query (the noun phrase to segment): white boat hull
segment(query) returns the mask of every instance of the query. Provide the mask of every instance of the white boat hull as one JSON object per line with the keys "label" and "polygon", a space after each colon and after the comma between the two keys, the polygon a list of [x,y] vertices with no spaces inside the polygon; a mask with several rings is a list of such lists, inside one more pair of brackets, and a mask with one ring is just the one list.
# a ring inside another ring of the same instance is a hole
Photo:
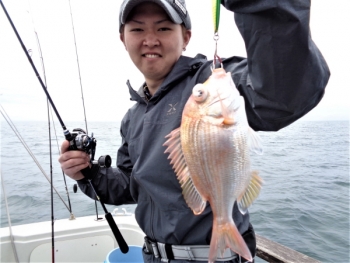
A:
{"label": "white boat hull", "polygon": [[[114,236],[106,220],[102,220],[96,221],[96,216],[87,216],[72,220],[66,219],[55,221],[54,225],[55,255],[55,262],[94,262],[103,263],[106,259],[107,254],[118,246]],[[12,231],[15,247],[18,257],[19,262],[52,262],[52,246],[51,221],[13,226]],[[128,245],[142,246],[145,235],[139,227],[133,215],[114,216],[117,225]],[[15,252],[11,243],[10,231],[8,227],[0,229],[0,243],[1,253],[0,262],[16,262]]]}

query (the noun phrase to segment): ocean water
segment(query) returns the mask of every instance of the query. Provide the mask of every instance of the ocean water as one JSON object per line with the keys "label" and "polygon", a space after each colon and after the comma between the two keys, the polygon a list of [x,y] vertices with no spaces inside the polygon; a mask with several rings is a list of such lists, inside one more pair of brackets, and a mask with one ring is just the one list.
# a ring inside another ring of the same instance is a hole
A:
{"label": "ocean water", "polygon": [[[264,186],[260,195],[249,210],[256,233],[314,258],[322,262],[349,262],[349,121],[309,122],[298,121],[293,124],[277,132],[260,132],[264,145],[264,152],[262,156],[252,155],[252,168],[258,170],[264,181]],[[51,220],[51,193],[50,185],[40,169],[7,123],[2,118],[1,125],[1,169],[12,225]],[[30,150],[47,175],[50,176],[49,140],[47,122],[15,122],[17,129]],[[109,153],[115,165],[116,151],[121,141],[119,135],[119,123],[95,122],[89,124],[89,135],[92,131],[97,141],[96,158]],[[57,133],[57,138],[52,134],[52,157],[53,183],[63,200],[68,204],[68,198],[65,190],[64,179],[58,163],[58,149],[63,139],[62,129],[56,123],[56,128],[51,126],[52,133]],[[76,217],[96,214],[95,202],[80,192],[73,193],[74,181],[66,176],[66,180],[72,211]],[[59,219],[69,218],[69,211],[58,196],[54,193],[54,218]],[[8,226],[7,213],[4,200],[4,192],[1,187],[1,227]],[[85,128],[85,123],[72,123],[65,123],[70,130],[77,127]],[[98,215],[104,215],[101,205],[97,203]],[[135,205],[124,206],[128,211],[133,212]],[[110,212],[115,206],[106,206]]]}

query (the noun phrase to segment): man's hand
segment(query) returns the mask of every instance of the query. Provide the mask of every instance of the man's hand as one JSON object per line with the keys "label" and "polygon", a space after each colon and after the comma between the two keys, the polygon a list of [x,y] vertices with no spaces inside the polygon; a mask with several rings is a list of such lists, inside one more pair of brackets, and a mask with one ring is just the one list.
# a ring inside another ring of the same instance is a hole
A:
{"label": "man's hand", "polygon": [[61,152],[60,156],[58,160],[64,173],[71,178],[75,180],[80,180],[84,178],[83,173],[82,175],[81,170],[89,166],[90,162],[89,164],[90,159],[89,155],[83,151],[75,150],[73,150],[69,151],[69,142],[66,140],[62,143],[61,148]]}

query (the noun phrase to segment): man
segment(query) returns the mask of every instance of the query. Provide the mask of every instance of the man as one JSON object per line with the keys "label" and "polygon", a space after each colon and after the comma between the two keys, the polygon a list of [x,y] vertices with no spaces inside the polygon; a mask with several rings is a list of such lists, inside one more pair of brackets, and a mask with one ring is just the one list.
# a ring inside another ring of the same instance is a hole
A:
{"label": "man", "polygon": [[[156,262],[172,260],[172,262],[207,261],[213,221],[211,208],[208,204],[201,215],[194,215],[184,200],[181,187],[164,152],[164,137],[173,130],[179,127],[183,108],[195,84],[204,82],[211,73],[211,63],[202,54],[192,58],[182,56],[182,50],[186,48],[191,38],[191,22],[184,0],[123,0],[120,11],[120,38],[135,65],[145,77],[145,82],[137,92],[128,83],[131,99],[137,102],[126,114],[121,124],[122,144],[118,151],[116,168],[100,168],[92,180],[103,202],[116,205],[137,203],[135,216],[141,228],[147,236],[143,252],[145,262]],[[233,81],[246,102],[246,110],[249,124],[254,130],[275,131],[288,125],[302,116],[315,107],[322,97],[329,77],[329,70],[321,54],[311,39],[309,29],[310,2],[289,0],[273,1],[266,0],[256,1],[223,0],[221,4],[235,13],[235,21],[244,39],[247,49],[247,59],[232,57],[223,60],[223,66],[227,72],[231,72]],[[68,151],[68,141],[62,143],[62,152],[59,161],[64,172],[78,183],[82,191],[92,198],[96,197],[80,170],[90,165],[88,156],[82,151]],[[242,215],[235,204],[232,215],[235,223],[254,258],[256,248],[254,231],[249,221],[249,213]],[[230,250],[226,250],[224,255],[218,255],[217,261],[245,262],[243,258]]]}

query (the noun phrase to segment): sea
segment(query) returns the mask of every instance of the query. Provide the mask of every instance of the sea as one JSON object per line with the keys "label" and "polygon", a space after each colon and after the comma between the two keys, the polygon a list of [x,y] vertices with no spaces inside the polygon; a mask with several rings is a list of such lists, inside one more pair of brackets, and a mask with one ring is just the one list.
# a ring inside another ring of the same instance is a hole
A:
{"label": "sea", "polygon": [[[264,146],[264,155],[252,155],[252,168],[258,171],[265,182],[258,198],[249,209],[251,220],[257,234],[296,250],[322,262],[349,262],[349,188],[349,121],[298,121],[277,132],[259,132]],[[69,203],[74,215],[78,217],[89,215],[104,215],[101,205],[88,198],[79,189],[75,194],[74,189],[75,181],[63,175],[58,162],[59,148],[64,138],[61,126],[57,123],[39,122],[14,122],[10,125],[2,118],[1,123],[1,174],[3,183],[1,189],[1,227],[7,227],[9,214],[12,226],[36,222],[51,220],[51,186],[45,175],[50,178],[51,166],[53,184],[58,193],[53,195],[53,208],[55,220],[69,218]],[[103,155],[110,155],[115,166],[116,153],[121,141],[119,134],[119,122],[88,122],[88,134],[96,138],[97,144],[95,159]],[[65,123],[68,129],[79,128],[87,129],[84,122],[71,122]],[[122,207],[129,212],[134,212],[135,204]],[[117,207],[107,205],[107,210],[112,211]],[[51,151],[49,145],[49,130],[51,134]],[[5,198],[8,204],[8,210],[6,209]]]}

